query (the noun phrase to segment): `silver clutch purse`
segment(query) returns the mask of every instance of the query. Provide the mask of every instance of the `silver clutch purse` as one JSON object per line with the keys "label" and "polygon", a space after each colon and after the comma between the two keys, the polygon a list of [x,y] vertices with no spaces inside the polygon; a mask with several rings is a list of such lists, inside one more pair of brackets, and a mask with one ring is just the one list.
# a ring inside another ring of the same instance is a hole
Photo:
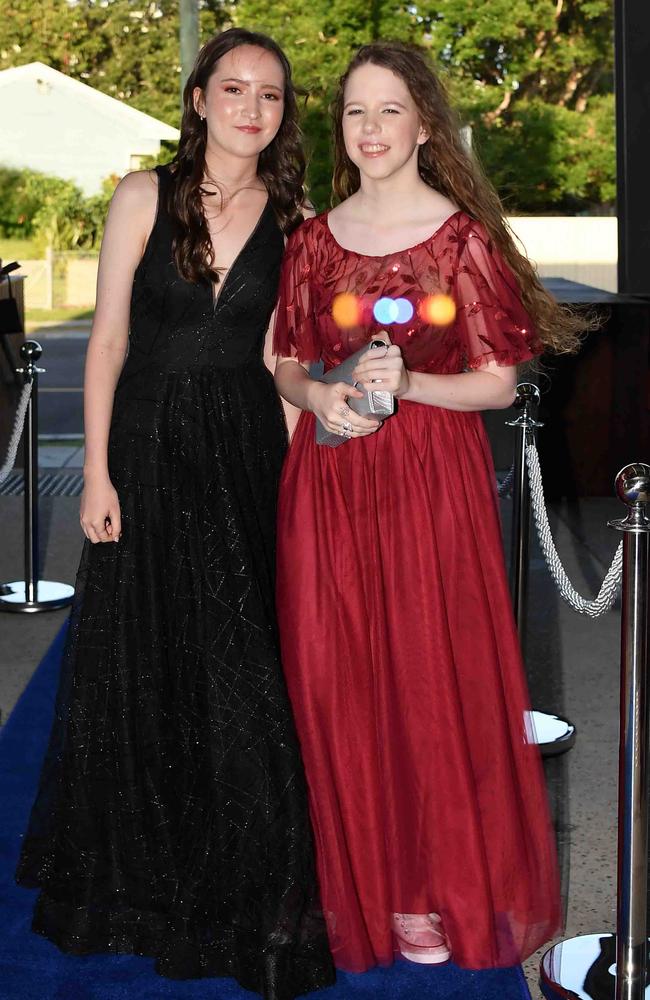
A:
{"label": "silver clutch purse", "polygon": [[[364,391],[363,397],[349,397],[347,401],[349,408],[359,415],[365,417],[377,417],[380,421],[394,412],[394,397],[390,392],[379,390]],[[368,350],[368,344],[321,377],[319,381],[328,384],[339,382],[344,382],[353,387],[358,387],[352,378],[352,374],[359,360]],[[346,442],[348,438],[329,431],[317,419],[315,438],[317,444],[332,447],[337,447]],[[382,340],[376,339],[371,342],[370,349],[390,346]]]}

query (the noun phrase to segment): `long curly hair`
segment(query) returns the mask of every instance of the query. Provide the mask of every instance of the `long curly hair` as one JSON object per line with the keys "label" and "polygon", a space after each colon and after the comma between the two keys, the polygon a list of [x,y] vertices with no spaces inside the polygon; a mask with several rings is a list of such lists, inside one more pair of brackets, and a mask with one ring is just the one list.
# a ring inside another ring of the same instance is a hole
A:
{"label": "long curly hair", "polygon": [[507,223],[499,196],[484,174],[476,157],[468,151],[462,137],[460,120],[451,106],[447,91],[424,51],[414,46],[396,42],[375,42],[360,47],[341,79],[332,107],[334,148],[333,192],[336,199],[344,200],[360,188],[360,171],[347,155],[343,135],[344,89],[354,69],[369,63],[388,69],[404,81],[417,107],[422,124],[429,137],[418,149],[418,167],[421,178],[431,187],[447,197],[473,218],[482,223],[517,279],[523,304],[534,322],[538,337],[547,349],[555,353],[575,353],[579,348],[582,335],[599,324],[593,314],[577,313],[560,304],[545,290],[533,265],[517,248],[513,234]]}
{"label": "long curly hair", "polygon": [[228,52],[242,45],[254,46],[270,52],[279,60],[284,74],[284,110],[281,125],[274,139],[260,154],[257,173],[266,188],[281,229],[288,235],[302,220],[302,209],[305,199],[304,181],[306,164],[301,141],[296,94],[292,81],[290,64],[281,48],[267,35],[238,28],[231,28],[213,37],[201,49],[184,88],[181,133],[177,153],[170,166],[174,182],[170,187],[168,209],[174,229],[173,254],[175,264],[180,275],[190,282],[208,281],[218,283],[220,279],[219,270],[215,267],[214,252],[202,202],[202,186],[205,180],[205,159],[207,128],[194,107],[193,90],[198,87],[204,91],[219,60]]}

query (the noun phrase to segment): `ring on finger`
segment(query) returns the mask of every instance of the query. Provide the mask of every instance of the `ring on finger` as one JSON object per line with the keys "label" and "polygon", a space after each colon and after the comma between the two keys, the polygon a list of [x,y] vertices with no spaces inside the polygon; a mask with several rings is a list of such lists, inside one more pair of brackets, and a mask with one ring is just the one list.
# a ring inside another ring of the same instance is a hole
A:
{"label": "ring on finger", "polygon": [[351,433],[353,428],[352,429],[352,424],[348,421],[344,421],[342,425],[342,429],[346,432]]}

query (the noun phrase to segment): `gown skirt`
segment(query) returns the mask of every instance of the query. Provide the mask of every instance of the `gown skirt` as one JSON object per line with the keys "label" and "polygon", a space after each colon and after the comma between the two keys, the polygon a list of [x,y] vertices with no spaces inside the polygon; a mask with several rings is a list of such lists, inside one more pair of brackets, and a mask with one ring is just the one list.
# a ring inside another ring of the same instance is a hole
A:
{"label": "gown skirt", "polygon": [[[335,965],[352,972],[393,961],[396,945],[391,926],[392,913],[440,913],[455,963],[468,968],[507,966],[521,961],[559,930],[560,916],[556,855],[539,753],[532,741],[526,685],[505,573],[493,462],[480,415],[402,400],[377,433],[330,448],[315,444],[315,416],[302,414],[284,467],[279,505],[277,598],[283,659],[307,773],[322,896]],[[340,291],[361,294],[354,278],[363,266],[336,245],[319,218],[302,234],[307,254],[293,237],[285,261],[277,350],[308,362],[321,347],[327,367],[360,346],[330,323],[332,295]],[[470,363],[466,332],[459,325],[449,331],[444,354],[432,358],[439,371]],[[364,257],[362,279],[379,296],[382,276],[407,267],[397,255],[390,259]],[[454,262],[467,243],[450,238],[474,224],[459,215],[432,249],[438,258],[451,245]],[[429,335],[419,355],[406,339],[403,349],[412,366],[426,371],[427,343],[443,343]],[[458,271],[487,261],[475,248],[473,261],[461,260]],[[512,345],[496,334],[504,360],[512,361]],[[311,262],[309,302],[305,290],[305,256]],[[454,361],[455,343],[462,339],[465,362]],[[520,336],[520,357],[533,353]],[[389,333],[400,343],[397,325]]]}
{"label": "gown skirt", "polygon": [[[332,968],[316,882],[304,775],[280,660],[274,602],[276,501],[279,478],[287,443],[286,426],[272,376],[261,361],[264,333],[275,296],[283,239],[269,206],[223,287],[217,310],[209,288],[182,282],[172,264],[170,223],[161,196],[156,224],[134,283],[130,353],[116,390],[108,453],[110,475],[121,503],[123,529],[119,543],[85,544],[63,664],[52,735],[17,874],[22,885],[40,887],[32,927],[69,953],[131,953],[154,957],[158,973],[180,979],[228,975],[269,1000],[288,1000],[332,981]],[[159,167],[163,195],[171,178]]]}

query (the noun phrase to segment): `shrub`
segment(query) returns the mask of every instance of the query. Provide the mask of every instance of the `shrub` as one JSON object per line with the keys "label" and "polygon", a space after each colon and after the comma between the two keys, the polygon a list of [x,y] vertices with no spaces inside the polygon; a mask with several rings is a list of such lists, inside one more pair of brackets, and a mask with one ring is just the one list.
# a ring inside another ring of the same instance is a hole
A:
{"label": "shrub", "polygon": [[35,171],[0,167],[0,235],[6,237],[32,238],[41,249],[48,245],[57,250],[84,249],[97,249],[101,241],[108,204],[118,178],[112,177],[105,181],[100,194],[87,198],[72,181],[46,175]]}

